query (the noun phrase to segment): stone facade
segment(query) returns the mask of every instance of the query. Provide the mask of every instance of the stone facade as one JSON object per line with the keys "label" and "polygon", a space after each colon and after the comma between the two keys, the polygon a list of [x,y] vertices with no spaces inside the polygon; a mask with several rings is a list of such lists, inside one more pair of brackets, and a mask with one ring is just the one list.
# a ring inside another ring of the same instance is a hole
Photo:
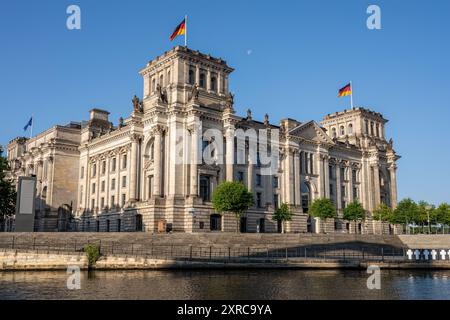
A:
{"label": "stone facade", "polygon": [[[392,140],[386,142],[385,133],[386,118],[363,107],[327,115],[321,123],[283,119],[279,125],[271,124],[267,115],[263,121],[253,120],[250,109],[245,117],[236,116],[233,107],[233,97],[228,90],[228,77],[233,70],[223,60],[178,46],[148,63],[140,72],[144,89],[142,101],[134,97],[132,114],[115,126],[109,121],[109,112],[98,109],[91,110],[89,120],[77,126],[56,127],[32,139],[15,139],[8,146],[8,159],[14,164],[12,176],[35,174],[40,177],[40,163],[53,164],[39,186],[38,196],[42,199],[42,188],[47,185],[46,206],[54,209],[70,202],[77,222],[76,227],[79,231],[141,231],[156,232],[167,229],[177,232],[235,231],[238,224],[232,215],[217,216],[212,208],[211,195],[217,185],[224,181],[240,180],[254,193],[255,204],[242,218],[240,228],[246,232],[276,232],[277,226],[271,218],[275,208],[284,201],[290,205],[295,217],[286,224],[286,232],[320,232],[321,223],[307,214],[311,201],[323,197],[331,198],[337,207],[339,218],[325,222],[327,231],[374,233],[375,225],[370,218],[362,225],[356,227],[342,219],[342,210],[350,201],[359,200],[370,213],[383,202],[393,207],[397,204],[396,162],[399,158],[393,149]],[[267,154],[276,155],[275,168],[267,175],[265,165],[261,165],[259,148],[257,154],[252,154],[252,143],[261,147],[261,133],[263,129],[272,137],[279,135],[278,143],[266,147]],[[39,219],[39,230],[58,229],[53,222]],[[235,133],[240,130],[246,134],[252,129],[257,136],[245,136],[242,144]],[[208,162],[202,158],[207,152],[213,160]],[[50,218],[50,214],[40,214],[39,218]],[[211,131],[220,133],[213,136],[207,134]],[[66,134],[64,139],[57,134]]]}

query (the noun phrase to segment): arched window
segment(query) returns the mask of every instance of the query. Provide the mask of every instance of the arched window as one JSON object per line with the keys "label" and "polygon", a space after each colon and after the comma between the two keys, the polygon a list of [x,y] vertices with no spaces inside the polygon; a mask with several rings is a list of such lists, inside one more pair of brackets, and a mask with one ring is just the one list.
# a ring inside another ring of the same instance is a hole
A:
{"label": "arched window", "polygon": [[154,77],[152,80],[152,85],[151,90],[153,93],[156,89],[156,81]]}
{"label": "arched window", "polygon": [[303,213],[308,213],[309,205],[310,205],[311,197],[310,187],[304,182],[302,182],[301,187],[301,199],[302,203]]}
{"label": "arched window", "polygon": [[348,126],[348,134],[353,134],[353,126],[354,125],[350,124]]}
{"label": "arched window", "polygon": [[194,70],[190,69],[189,72],[189,76],[188,83],[192,85],[195,83],[195,75]]}
{"label": "arched window", "polygon": [[332,128],[332,137],[335,138],[337,137],[336,128]]}
{"label": "arched window", "polygon": [[206,87],[206,83],[205,78],[206,78],[204,73],[202,73],[200,74],[199,85],[200,87],[204,88]]}
{"label": "arched window", "polygon": [[160,77],[159,82],[160,86],[164,86],[164,79],[163,75],[160,75]]}
{"label": "arched window", "polygon": [[345,135],[345,130],[344,126],[340,126],[340,134],[341,136]]}
{"label": "arched window", "polygon": [[216,91],[217,89],[217,82],[216,77],[211,77],[211,88],[210,88],[212,91]]}

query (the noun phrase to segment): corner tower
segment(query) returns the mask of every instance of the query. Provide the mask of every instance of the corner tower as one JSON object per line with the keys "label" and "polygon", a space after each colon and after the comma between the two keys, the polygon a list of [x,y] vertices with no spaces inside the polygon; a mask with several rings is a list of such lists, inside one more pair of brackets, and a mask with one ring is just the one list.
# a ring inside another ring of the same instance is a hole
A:
{"label": "corner tower", "polygon": [[228,78],[233,69],[227,66],[226,61],[219,58],[214,58],[209,55],[203,54],[198,51],[194,51],[186,47],[178,46],[149,62],[144,69],[140,71],[144,84],[143,100],[144,112],[150,109],[157,104],[165,104],[173,108],[183,108],[192,98],[194,94],[202,104],[206,106],[220,109],[225,103],[228,92]]}

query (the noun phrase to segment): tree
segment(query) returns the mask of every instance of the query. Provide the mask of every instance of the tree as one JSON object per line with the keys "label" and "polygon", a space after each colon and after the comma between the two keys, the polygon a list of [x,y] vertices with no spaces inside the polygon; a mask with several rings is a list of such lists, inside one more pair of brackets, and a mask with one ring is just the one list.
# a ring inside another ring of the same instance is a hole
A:
{"label": "tree", "polygon": [[[384,203],[381,203],[379,207],[373,211],[373,219],[382,222],[391,222],[393,217],[393,212],[392,208],[388,206]],[[383,234],[383,226],[381,229],[381,234]]]}
{"label": "tree", "polygon": [[356,227],[356,223],[357,221],[361,221],[365,220],[366,212],[361,204],[357,201],[353,201],[344,208],[343,214],[343,218],[346,220],[355,222],[355,234],[357,231]]}
{"label": "tree", "polygon": [[417,218],[417,223],[422,225],[422,232],[424,232],[424,228],[425,222],[427,225],[430,233],[430,227],[431,217],[433,217],[434,213],[435,207],[424,201],[419,201],[417,206],[418,210]]}
{"label": "tree", "polygon": [[[316,217],[321,219],[321,223],[323,228],[323,223],[324,220],[330,218],[335,218],[336,216],[336,211],[335,207],[333,203],[330,199],[325,198],[321,198],[313,201],[311,205],[310,212],[311,216]],[[323,229],[325,234],[326,232],[325,228],[324,227]]]}
{"label": "tree", "polygon": [[212,196],[212,201],[213,207],[218,214],[223,214],[225,212],[234,213],[237,220],[237,228],[236,232],[240,231],[239,230],[239,226],[240,222],[241,214],[248,210],[254,203],[253,194],[247,190],[247,189],[242,183],[238,182],[224,182],[217,187]]}
{"label": "tree", "polygon": [[434,221],[443,225],[450,225],[450,204],[446,203],[442,203],[437,207],[432,215],[433,221]]}
{"label": "tree", "polygon": [[283,225],[284,221],[288,221],[292,220],[292,212],[289,207],[287,203],[282,203],[279,208],[276,209],[272,217],[273,220],[278,222],[279,226],[279,229],[281,225],[281,230],[278,230],[282,233],[284,233],[284,227]]}
{"label": "tree", "polygon": [[406,229],[408,224],[415,221],[418,221],[419,210],[417,205],[412,199],[408,198],[404,199],[398,203],[397,207],[394,211],[393,218],[393,223],[404,224]]}
{"label": "tree", "polygon": [[15,188],[11,182],[6,177],[6,172],[10,170],[7,160],[2,155],[2,149],[0,145],[0,225],[2,225],[7,217],[15,214],[16,193]]}

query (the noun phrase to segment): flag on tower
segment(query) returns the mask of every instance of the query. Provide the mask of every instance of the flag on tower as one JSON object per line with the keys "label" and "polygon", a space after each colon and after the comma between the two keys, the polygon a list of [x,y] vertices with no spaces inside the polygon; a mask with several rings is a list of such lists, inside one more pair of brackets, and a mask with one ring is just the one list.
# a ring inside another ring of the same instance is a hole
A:
{"label": "flag on tower", "polygon": [[186,17],[176,28],[175,30],[170,37],[170,40],[173,41],[177,36],[181,35],[185,35],[186,31]]}
{"label": "flag on tower", "polygon": [[24,131],[27,131],[29,127],[31,127],[33,124],[33,118],[32,116],[24,128]]}
{"label": "flag on tower", "polygon": [[342,97],[352,95],[352,92],[351,83],[348,84],[339,90],[338,97]]}

